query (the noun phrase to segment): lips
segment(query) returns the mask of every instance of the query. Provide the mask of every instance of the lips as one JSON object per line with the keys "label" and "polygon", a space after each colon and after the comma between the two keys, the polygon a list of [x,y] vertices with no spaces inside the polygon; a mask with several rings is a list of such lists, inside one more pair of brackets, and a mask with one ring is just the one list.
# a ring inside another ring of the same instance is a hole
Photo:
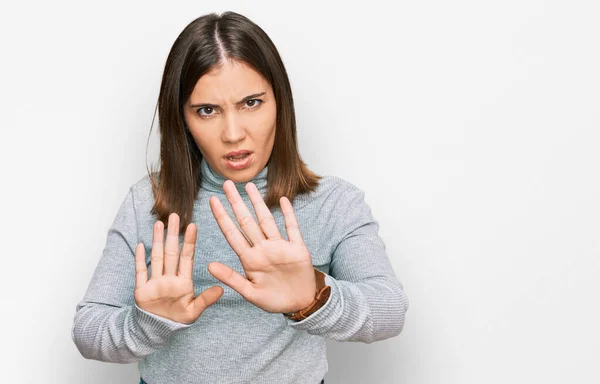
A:
{"label": "lips", "polygon": [[252,153],[251,151],[247,150],[241,150],[237,151],[232,151],[223,156],[224,158],[240,156]]}

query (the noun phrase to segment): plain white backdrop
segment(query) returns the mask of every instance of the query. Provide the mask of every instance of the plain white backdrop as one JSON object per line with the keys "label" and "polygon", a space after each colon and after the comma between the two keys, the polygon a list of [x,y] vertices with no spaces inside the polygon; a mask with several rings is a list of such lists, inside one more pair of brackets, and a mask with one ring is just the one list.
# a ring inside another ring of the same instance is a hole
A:
{"label": "plain white backdrop", "polygon": [[301,155],[314,172],[342,177],[364,190],[396,272],[411,302],[401,336],[372,344],[329,342],[327,383],[477,384],[482,383],[600,383],[600,297],[600,48],[600,7],[596,1],[436,1],[410,2],[205,2],[13,2],[0,8],[0,77],[3,243],[0,315],[3,335],[1,383],[138,383],[137,364],[119,365],[83,359],[69,336],[77,302],[81,299],[104,247],[107,231],[130,185],[158,160],[156,125],[146,154],[146,146],[164,64],[173,40],[188,23],[202,14],[231,10],[242,13],[260,25],[276,43],[288,71],[295,97]]}

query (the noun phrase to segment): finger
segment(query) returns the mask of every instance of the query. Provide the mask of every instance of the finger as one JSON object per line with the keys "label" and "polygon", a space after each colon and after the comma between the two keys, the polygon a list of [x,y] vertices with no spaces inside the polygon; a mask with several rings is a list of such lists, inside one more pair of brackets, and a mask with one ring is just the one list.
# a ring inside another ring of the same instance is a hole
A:
{"label": "finger", "polygon": [[179,261],[179,265],[178,276],[186,277],[191,279],[193,275],[193,266],[195,247],[197,235],[197,228],[194,223],[190,223],[186,229],[184,238],[184,242],[181,251],[181,255]]}
{"label": "finger", "polygon": [[136,289],[141,287],[147,282],[148,278],[148,274],[147,267],[145,259],[145,251],[143,243],[139,243],[135,250],[135,264],[136,280],[135,287]]}
{"label": "finger", "polygon": [[293,207],[290,201],[285,197],[280,197],[280,203],[284,217],[286,229],[289,241],[295,243],[304,244],[304,243],[299,227],[294,211]]}
{"label": "finger", "polygon": [[157,221],[154,226],[153,235],[153,240],[151,254],[151,278],[157,278],[162,275],[163,271],[163,249],[164,229],[164,225],[161,221]]}
{"label": "finger", "polygon": [[249,301],[252,301],[254,290],[251,282],[239,273],[231,268],[219,262],[213,262],[208,264],[208,270],[213,276],[237,292]]}
{"label": "finger", "polygon": [[267,239],[277,240],[282,239],[282,236],[271,212],[265,203],[258,189],[254,183],[251,182],[246,184],[245,188],[250,198],[257,216],[260,227]]}
{"label": "finger", "polygon": [[226,180],[223,187],[228,200],[234,212],[237,221],[244,232],[252,244],[256,244],[265,239],[265,236],[260,227],[256,222],[252,214],[241,197],[232,180]]}
{"label": "finger", "polygon": [[166,240],[164,258],[164,275],[174,275],[176,274],[179,258],[179,217],[177,213],[172,213],[169,215]]}
{"label": "finger", "polygon": [[251,248],[251,247],[247,240],[229,216],[218,198],[212,196],[209,201],[213,215],[217,221],[219,227],[230,245],[237,255],[242,255]]}
{"label": "finger", "polygon": [[207,289],[200,294],[192,303],[196,318],[199,317],[205,309],[216,302],[222,295],[224,291],[222,287],[218,286],[214,286]]}

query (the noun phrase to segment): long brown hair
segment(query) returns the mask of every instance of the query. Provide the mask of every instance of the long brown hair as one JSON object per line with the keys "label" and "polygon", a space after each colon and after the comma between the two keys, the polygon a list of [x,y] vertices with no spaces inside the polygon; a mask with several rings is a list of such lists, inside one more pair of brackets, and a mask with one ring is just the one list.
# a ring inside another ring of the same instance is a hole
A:
{"label": "long brown hair", "polygon": [[298,152],[295,114],[292,93],[286,70],[277,49],[269,37],[260,27],[244,16],[233,12],[225,12],[220,15],[213,13],[197,18],[184,28],[172,46],[165,64],[157,106],[160,132],[160,171],[148,171],[155,199],[152,213],[167,226],[169,214],[176,212],[180,217],[180,231],[184,231],[192,218],[193,208],[201,183],[200,165],[203,156],[186,126],[182,108],[190,96],[199,78],[212,69],[222,64],[224,59],[241,61],[251,66],[261,74],[273,89],[277,108],[275,142],[268,162],[267,193],[264,199],[268,208],[279,207],[279,198],[285,195],[292,203],[297,195],[315,191],[321,177],[309,170]]}

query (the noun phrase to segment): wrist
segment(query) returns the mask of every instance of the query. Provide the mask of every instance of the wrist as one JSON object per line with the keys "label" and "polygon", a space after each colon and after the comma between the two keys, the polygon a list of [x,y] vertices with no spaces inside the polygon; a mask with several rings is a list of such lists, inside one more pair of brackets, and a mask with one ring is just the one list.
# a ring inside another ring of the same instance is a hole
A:
{"label": "wrist", "polygon": [[313,267],[315,275],[315,292],[313,301],[306,306],[299,310],[282,314],[290,319],[298,321],[305,319],[322,307],[327,301],[330,295],[331,287],[326,285],[325,280],[325,274],[317,269]]}
{"label": "wrist", "polygon": [[287,312],[298,312],[306,308],[312,304],[315,299],[317,294],[319,291],[317,269],[313,267],[310,282],[303,287],[302,292],[298,292],[298,296],[295,302],[293,307]]}

